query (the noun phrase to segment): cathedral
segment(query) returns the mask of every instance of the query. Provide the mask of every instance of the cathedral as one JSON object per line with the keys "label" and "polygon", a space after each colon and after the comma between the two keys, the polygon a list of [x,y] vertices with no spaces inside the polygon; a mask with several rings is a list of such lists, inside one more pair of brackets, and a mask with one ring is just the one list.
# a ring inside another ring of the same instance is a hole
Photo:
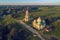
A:
{"label": "cathedral", "polygon": [[43,19],[42,21],[40,17],[36,19],[35,19],[32,24],[34,28],[36,28],[38,30],[43,29],[45,26],[45,21]]}

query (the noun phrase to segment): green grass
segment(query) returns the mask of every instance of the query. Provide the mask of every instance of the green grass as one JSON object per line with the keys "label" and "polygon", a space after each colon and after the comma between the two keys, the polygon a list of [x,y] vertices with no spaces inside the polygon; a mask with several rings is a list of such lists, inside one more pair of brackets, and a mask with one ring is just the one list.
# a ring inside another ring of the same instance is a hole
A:
{"label": "green grass", "polygon": [[60,12],[47,12],[41,11],[43,12],[33,12],[31,13],[32,17],[36,17],[39,16],[37,17],[42,16],[47,16],[45,17],[49,16],[51,17],[51,16],[55,17],[59,17],[60,16]]}

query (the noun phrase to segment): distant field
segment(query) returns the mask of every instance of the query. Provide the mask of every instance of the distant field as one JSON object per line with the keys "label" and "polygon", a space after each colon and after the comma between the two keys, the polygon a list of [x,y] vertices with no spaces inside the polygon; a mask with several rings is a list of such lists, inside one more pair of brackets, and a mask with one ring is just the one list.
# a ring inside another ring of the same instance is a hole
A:
{"label": "distant field", "polygon": [[35,11],[31,12],[31,14],[33,17],[40,16],[45,16],[48,17],[46,16],[58,17],[60,16],[60,7],[54,7],[48,8],[44,7],[40,7],[38,10],[40,11]]}

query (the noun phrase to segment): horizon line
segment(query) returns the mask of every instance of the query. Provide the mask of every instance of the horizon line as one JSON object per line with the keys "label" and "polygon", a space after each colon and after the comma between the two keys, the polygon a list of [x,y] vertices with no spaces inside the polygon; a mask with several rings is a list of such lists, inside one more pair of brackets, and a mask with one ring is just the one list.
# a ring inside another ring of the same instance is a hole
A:
{"label": "horizon line", "polygon": [[1,2],[0,1],[0,5],[60,5],[60,2],[49,2],[51,3],[47,2],[48,3],[44,2],[39,2],[41,3],[33,2],[34,3],[31,2],[27,3],[29,2],[25,3],[27,2],[3,2],[5,3]]}

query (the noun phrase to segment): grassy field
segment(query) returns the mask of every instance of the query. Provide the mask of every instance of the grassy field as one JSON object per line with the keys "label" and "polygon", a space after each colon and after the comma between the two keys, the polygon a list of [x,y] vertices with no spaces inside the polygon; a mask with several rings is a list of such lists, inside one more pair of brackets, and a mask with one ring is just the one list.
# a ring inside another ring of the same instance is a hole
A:
{"label": "grassy field", "polygon": [[54,11],[56,12],[50,11],[42,11],[40,12],[31,12],[31,14],[34,18],[35,17],[39,16],[38,17],[40,16],[44,16],[48,17],[48,16],[52,17],[50,16],[55,17],[60,17],[60,11]]}

